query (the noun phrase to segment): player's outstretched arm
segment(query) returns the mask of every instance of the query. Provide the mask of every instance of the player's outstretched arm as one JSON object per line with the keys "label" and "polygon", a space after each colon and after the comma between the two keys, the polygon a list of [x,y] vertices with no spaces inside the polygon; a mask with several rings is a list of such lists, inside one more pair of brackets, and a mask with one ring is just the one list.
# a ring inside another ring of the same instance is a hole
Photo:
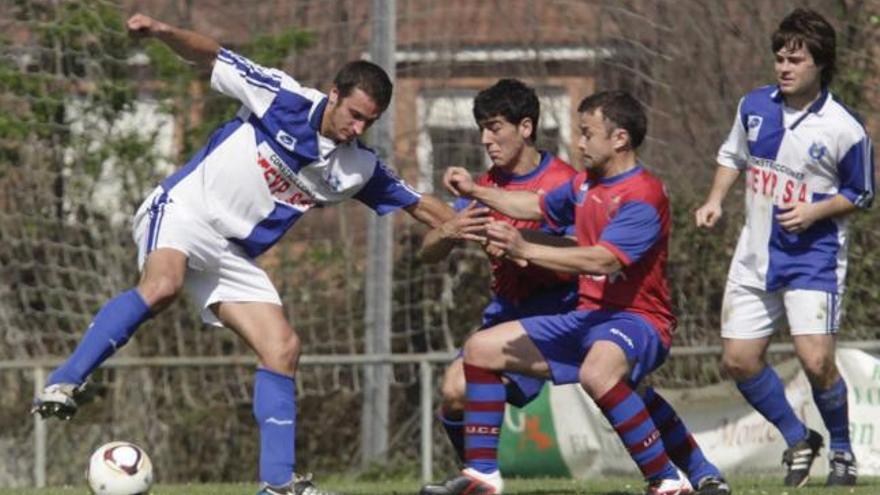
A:
{"label": "player's outstretched arm", "polygon": [[481,186],[476,184],[467,170],[461,167],[449,167],[444,175],[443,183],[451,192],[457,196],[475,199],[492,208],[512,218],[528,220],[539,220],[543,218],[540,208],[539,198],[537,194],[527,191],[510,191],[499,188]]}
{"label": "player's outstretched arm", "polygon": [[723,214],[722,204],[724,199],[740,174],[741,170],[721,165],[717,167],[712,187],[704,204],[695,211],[695,221],[697,227],[711,228],[716,224]]}
{"label": "player's outstretched arm", "polygon": [[488,208],[477,206],[477,202],[471,202],[468,206],[457,213],[454,217],[428,232],[423,240],[418,256],[422,261],[430,263],[438,261],[446,257],[453,248],[462,241],[470,240],[483,243],[486,239],[485,234],[486,227],[491,221]]}
{"label": "player's outstretched arm", "polygon": [[130,17],[126,23],[126,28],[131,36],[137,38],[155,38],[166,44],[180,56],[202,68],[210,69],[220,49],[219,43],[211,38],[194,32],[171,26],[143,14],[138,13]]}
{"label": "player's outstretched arm", "polygon": [[417,203],[405,208],[405,211],[418,221],[432,228],[438,227],[443,223],[452,219],[455,215],[455,211],[447,204],[434,196],[427,194],[423,194]]}
{"label": "player's outstretched arm", "polygon": [[559,272],[592,275],[608,275],[621,269],[622,265],[616,256],[609,250],[601,246],[582,246],[562,247],[547,245],[526,241],[519,230],[506,223],[500,222],[493,222],[487,229],[490,246],[500,250],[507,256],[513,259],[518,259]]}
{"label": "player's outstretched arm", "polygon": [[520,232],[524,239],[528,242],[550,246],[563,247],[570,247],[577,246],[577,241],[572,237],[551,234],[540,230],[524,229],[520,229]]}

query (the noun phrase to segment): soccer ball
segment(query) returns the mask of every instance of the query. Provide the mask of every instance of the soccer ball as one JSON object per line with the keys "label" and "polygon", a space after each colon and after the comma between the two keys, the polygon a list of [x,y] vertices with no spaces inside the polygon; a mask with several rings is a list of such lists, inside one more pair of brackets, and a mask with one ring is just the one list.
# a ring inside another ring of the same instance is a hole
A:
{"label": "soccer ball", "polygon": [[115,441],[100,446],[91,456],[87,472],[87,480],[92,493],[96,495],[142,495],[147,494],[153,482],[153,467],[150,459],[143,449],[132,443],[121,441]]}

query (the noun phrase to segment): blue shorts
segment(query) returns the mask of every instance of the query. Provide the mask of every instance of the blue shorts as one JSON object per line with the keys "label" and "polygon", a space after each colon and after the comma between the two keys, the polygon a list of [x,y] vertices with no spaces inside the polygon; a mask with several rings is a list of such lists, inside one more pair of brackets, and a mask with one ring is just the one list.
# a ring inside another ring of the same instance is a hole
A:
{"label": "blue shorts", "polygon": [[[481,330],[503,323],[539,315],[556,315],[572,311],[577,305],[578,297],[576,284],[571,284],[563,287],[541,292],[534,296],[524,300],[519,304],[514,304],[507,300],[495,295],[484,310]],[[542,390],[545,380],[529,376],[513,373],[503,373],[508,380],[507,391],[507,402],[518,407],[522,407],[532,401]]]}
{"label": "blue shorts", "polygon": [[564,314],[549,316],[537,316],[520,320],[526,331],[549,365],[553,382],[557,384],[579,383],[579,371],[588,351],[596,341],[610,341],[622,349],[631,365],[629,380],[631,386],[636,386],[645,376],[663,363],[668,353],[668,348],[664,347],[656,330],[642,318],[631,312],[600,310],[577,310]]}

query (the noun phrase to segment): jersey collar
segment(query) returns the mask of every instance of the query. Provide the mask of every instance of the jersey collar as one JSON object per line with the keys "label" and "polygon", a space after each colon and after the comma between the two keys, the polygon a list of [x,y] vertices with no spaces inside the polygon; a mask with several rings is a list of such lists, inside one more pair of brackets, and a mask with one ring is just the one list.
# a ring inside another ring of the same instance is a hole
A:
{"label": "jersey collar", "polygon": [[540,151],[540,159],[538,165],[532,170],[522,175],[510,174],[506,173],[500,169],[495,169],[494,173],[500,177],[510,181],[512,183],[521,183],[526,182],[534,178],[543,172],[547,167],[553,158],[551,153],[544,151]]}
{"label": "jersey collar", "polygon": [[320,133],[320,128],[323,117],[328,101],[328,97],[324,96],[324,98],[319,101],[312,111],[309,121],[310,127],[317,132]]}
{"label": "jersey collar", "polygon": [[611,177],[606,177],[598,178],[598,183],[608,185],[620,182],[629,178],[639,173],[643,170],[642,162],[638,162],[634,168],[627,171]]}
{"label": "jersey collar", "polygon": [[[831,93],[827,88],[823,88],[819,97],[808,107],[807,111],[790,126],[789,129],[794,129],[811,113],[821,117],[830,103],[832,99]],[[780,112],[785,103],[781,92],[777,85],[777,88],[771,95],[772,100],[780,105]]]}
{"label": "jersey collar", "polygon": [[328,97],[325,97],[314,106],[309,121],[309,125],[315,132],[317,136],[319,152],[321,157],[326,158],[337,147],[337,143],[331,139],[321,135],[320,130],[321,124],[326,108],[328,101]]}

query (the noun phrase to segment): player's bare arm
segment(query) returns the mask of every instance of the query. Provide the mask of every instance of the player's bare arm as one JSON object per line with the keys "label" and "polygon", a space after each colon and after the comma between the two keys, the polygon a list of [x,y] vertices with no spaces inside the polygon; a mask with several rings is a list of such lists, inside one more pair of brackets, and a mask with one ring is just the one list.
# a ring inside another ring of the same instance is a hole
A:
{"label": "player's bare arm", "polygon": [[423,241],[418,255],[421,260],[427,262],[435,262],[445,258],[454,247],[464,241],[470,240],[483,243],[486,239],[485,234],[486,227],[491,221],[488,208],[481,207],[474,201],[458,213],[454,217],[428,232]]}
{"label": "player's bare arm", "polygon": [[559,272],[592,275],[608,275],[621,269],[622,265],[615,255],[607,249],[601,246],[582,246],[560,247],[526,241],[519,230],[508,224],[501,222],[493,222],[487,229],[490,245],[503,251],[506,256],[515,259],[521,259],[527,262]]}
{"label": "player's bare arm", "polygon": [[424,194],[416,204],[405,208],[405,211],[418,221],[427,225],[432,228],[438,227],[455,216],[455,211],[446,203],[431,195]]}
{"label": "player's bare arm", "polygon": [[142,14],[138,13],[129,18],[126,23],[126,28],[131,36],[137,38],[146,38],[150,37],[158,39],[167,45],[180,56],[202,68],[210,69],[220,49],[219,43],[211,38],[197,33],[172,26]]}
{"label": "player's bare arm", "polygon": [[513,218],[527,220],[539,220],[543,217],[540,209],[539,194],[527,191],[510,191],[499,188],[481,186],[476,184],[467,170],[461,167],[450,167],[444,175],[443,181],[448,190],[457,196],[475,199],[493,209]]}
{"label": "player's bare arm", "polygon": [[462,167],[448,167],[444,174],[443,181],[444,186],[452,193],[461,197],[470,197],[475,186],[473,179],[469,171]]}
{"label": "player's bare arm", "polygon": [[793,233],[799,233],[808,229],[818,221],[829,218],[842,216],[856,211],[859,208],[849,201],[845,196],[838,194],[824,201],[813,203],[808,203],[800,202],[796,203],[789,209],[783,211],[775,216],[781,226],[787,231]]}
{"label": "player's bare arm", "polygon": [[549,246],[564,247],[568,247],[577,246],[577,240],[573,237],[558,235],[554,235],[543,231],[528,229],[519,229],[520,233],[527,242],[535,243]]}
{"label": "player's bare arm", "polygon": [[729,191],[740,175],[740,170],[720,165],[717,167],[712,187],[703,205],[695,211],[695,219],[697,227],[711,228],[716,224],[723,214],[722,204]]}

